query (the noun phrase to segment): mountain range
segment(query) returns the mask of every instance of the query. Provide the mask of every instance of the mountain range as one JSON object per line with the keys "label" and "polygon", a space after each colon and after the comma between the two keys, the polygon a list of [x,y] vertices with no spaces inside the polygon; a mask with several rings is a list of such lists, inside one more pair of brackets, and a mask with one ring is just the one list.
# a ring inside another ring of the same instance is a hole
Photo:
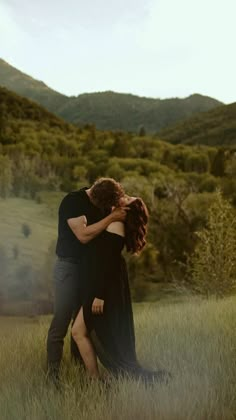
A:
{"label": "mountain range", "polygon": [[205,112],[220,106],[222,103],[212,98],[198,94],[194,94],[184,99],[177,98],[163,99],[158,99],[141,97],[130,94],[117,93],[112,91],[82,94],[76,97],[69,97],[58,92],[48,87],[44,82],[36,80],[10,65],[4,60],[0,59],[0,86],[3,86],[20,95],[28,98],[40,104],[47,109],[71,123],[81,126],[87,124],[94,124],[98,129],[109,130],[117,130],[137,132],[143,127],[146,133],[156,133],[180,121],[185,120],[197,113],[201,112]]}

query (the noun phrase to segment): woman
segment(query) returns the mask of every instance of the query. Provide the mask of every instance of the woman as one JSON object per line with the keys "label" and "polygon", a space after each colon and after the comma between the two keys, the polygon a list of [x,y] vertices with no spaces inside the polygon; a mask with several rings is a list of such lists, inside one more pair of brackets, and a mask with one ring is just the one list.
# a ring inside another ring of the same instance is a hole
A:
{"label": "woman", "polygon": [[[72,328],[72,335],[77,344],[88,372],[93,377],[99,377],[99,373],[96,355],[106,368],[115,375],[128,373],[134,377],[141,377],[145,380],[151,380],[156,379],[160,380],[167,379],[169,374],[165,371],[152,372],[142,368],[139,364],[136,356],[133,317],[126,263],[122,255],[122,251],[125,245],[128,252],[135,254],[141,252],[146,243],[145,237],[147,232],[148,214],[147,208],[141,198],[131,197],[126,195],[120,204],[129,208],[125,223],[113,221],[101,235],[86,245],[85,253],[82,263],[82,281],[83,285],[82,296],[82,306],[79,311]],[[84,217],[81,223],[87,223]]]}

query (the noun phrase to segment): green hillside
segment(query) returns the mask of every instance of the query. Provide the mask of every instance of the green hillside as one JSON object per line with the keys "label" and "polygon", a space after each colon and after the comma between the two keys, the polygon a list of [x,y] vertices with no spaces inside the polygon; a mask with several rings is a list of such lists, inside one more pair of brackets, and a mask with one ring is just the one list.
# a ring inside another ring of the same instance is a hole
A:
{"label": "green hillside", "polygon": [[122,130],[127,131],[138,132],[143,126],[147,133],[154,133],[176,122],[187,118],[195,113],[202,111],[203,112],[220,105],[221,103],[211,98],[196,94],[184,99],[174,98],[163,100],[136,96],[129,94],[124,94],[113,92],[99,92],[95,93],[79,95],[78,98],[70,100],[61,107],[58,112],[65,119],[76,124],[94,123],[98,129]]}
{"label": "green hillside", "polygon": [[10,65],[2,59],[0,59],[0,86],[4,86],[10,90],[35,101],[39,103],[50,110],[54,112],[67,101],[67,97],[57,92],[50,88],[44,83],[33,78]]}
{"label": "green hillside", "polygon": [[78,180],[91,182],[99,176],[112,176],[119,179],[130,176],[140,176],[156,178],[167,173],[172,176],[177,172],[182,173],[195,172],[201,176],[205,173],[211,173],[216,150],[203,147],[201,149],[178,146],[174,147],[160,140],[154,136],[136,135],[131,133],[100,131],[88,125],[81,129],[65,122],[36,104],[9,91],[4,88],[0,88],[0,140],[2,156],[2,161],[5,166],[3,175],[7,180],[2,191],[8,187],[14,194],[31,193],[35,195],[40,190],[50,188],[68,189],[77,188]]}
{"label": "green hillside", "polygon": [[203,113],[197,115],[168,129],[163,130],[159,134],[162,138],[174,144],[182,143],[183,144],[204,144],[212,146],[224,146],[236,145],[236,103],[233,104],[222,106],[210,111]]}
{"label": "green hillside", "polygon": [[0,86],[4,86],[9,89],[19,94],[37,102],[66,120],[80,126],[86,124],[95,124],[98,129],[132,131],[138,133],[143,126],[147,133],[155,133],[162,129],[176,122],[187,118],[195,113],[207,111],[222,104],[221,102],[211,98],[197,94],[192,95],[187,98],[181,99],[177,98],[163,99],[158,99],[141,97],[130,94],[124,94],[113,92],[102,92],[78,95],[78,97],[68,97],[52,90],[42,82],[36,80],[13,67],[0,58]]}
{"label": "green hillside", "polygon": [[63,130],[67,130],[69,128],[69,124],[67,123],[61,118],[50,112],[45,108],[30,100],[18,95],[11,91],[5,88],[0,87],[0,112],[1,124],[0,129],[4,131],[4,127],[13,119],[25,121],[27,120],[33,122],[33,123],[40,122],[46,125],[57,127]]}

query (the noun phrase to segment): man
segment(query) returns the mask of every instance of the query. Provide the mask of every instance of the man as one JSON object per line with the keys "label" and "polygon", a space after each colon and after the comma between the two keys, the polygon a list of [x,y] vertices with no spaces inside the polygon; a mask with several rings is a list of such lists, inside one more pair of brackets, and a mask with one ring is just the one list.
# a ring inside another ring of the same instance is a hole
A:
{"label": "man", "polygon": [[[126,216],[126,207],[119,207],[111,212],[113,206],[119,206],[119,199],[124,196],[124,192],[120,184],[110,178],[101,178],[94,183],[91,188],[86,188],[67,194],[62,201],[59,208],[58,237],[56,249],[57,259],[54,270],[55,292],[55,299],[54,316],[48,333],[47,346],[47,353],[48,373],[49,377],[55,381],[59,380],[59,370],[62,357],[64,340],[70,323],[72,319],[74,307],[78,307],[80,283],[79,279],[80,263],[80,259],[83,253],[83,247],[103,231],[112,221],[124,221]],[[71,338],[71,352],[73,357],[78,360],[82,360],[76,344]],[[86,215],[87,224],[81,225],[80,220],[81,215]]]}

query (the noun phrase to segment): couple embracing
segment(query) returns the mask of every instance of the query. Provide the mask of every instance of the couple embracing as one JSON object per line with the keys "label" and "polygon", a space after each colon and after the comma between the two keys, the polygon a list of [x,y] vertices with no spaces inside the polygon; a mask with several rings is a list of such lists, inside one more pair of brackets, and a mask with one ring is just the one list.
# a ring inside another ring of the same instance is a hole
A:
{"label": "couple embracing", "polygon": [[71,353],[73,358],[84,366],[90,376],[100,378],[97,358],[112,375],[128,374],[134,378],[141,378],[147,382],[168,380],[169,374],[164,370],[152,371],[142,368],[137,360],[135,348],[135,338],[132,307],[126,263],[122,253],[124,246],[132,255],[141,252],[146,242],[145,238],[147,230],[148,212],[144,202],[141,198],[131,197],[124,193],[122,186],[112,178],[100,178],[89,188],[83,188],[78,191],[70,193],[64,197],[59,208],[58,240],[56,249],[57,259],[54,271],[55,289],[55,305],[54,316],[48,333],[47,350],[48,376],[56,384],[59,379],[59,369],[62,356],[64,338],[73,319],[71,335]]}

